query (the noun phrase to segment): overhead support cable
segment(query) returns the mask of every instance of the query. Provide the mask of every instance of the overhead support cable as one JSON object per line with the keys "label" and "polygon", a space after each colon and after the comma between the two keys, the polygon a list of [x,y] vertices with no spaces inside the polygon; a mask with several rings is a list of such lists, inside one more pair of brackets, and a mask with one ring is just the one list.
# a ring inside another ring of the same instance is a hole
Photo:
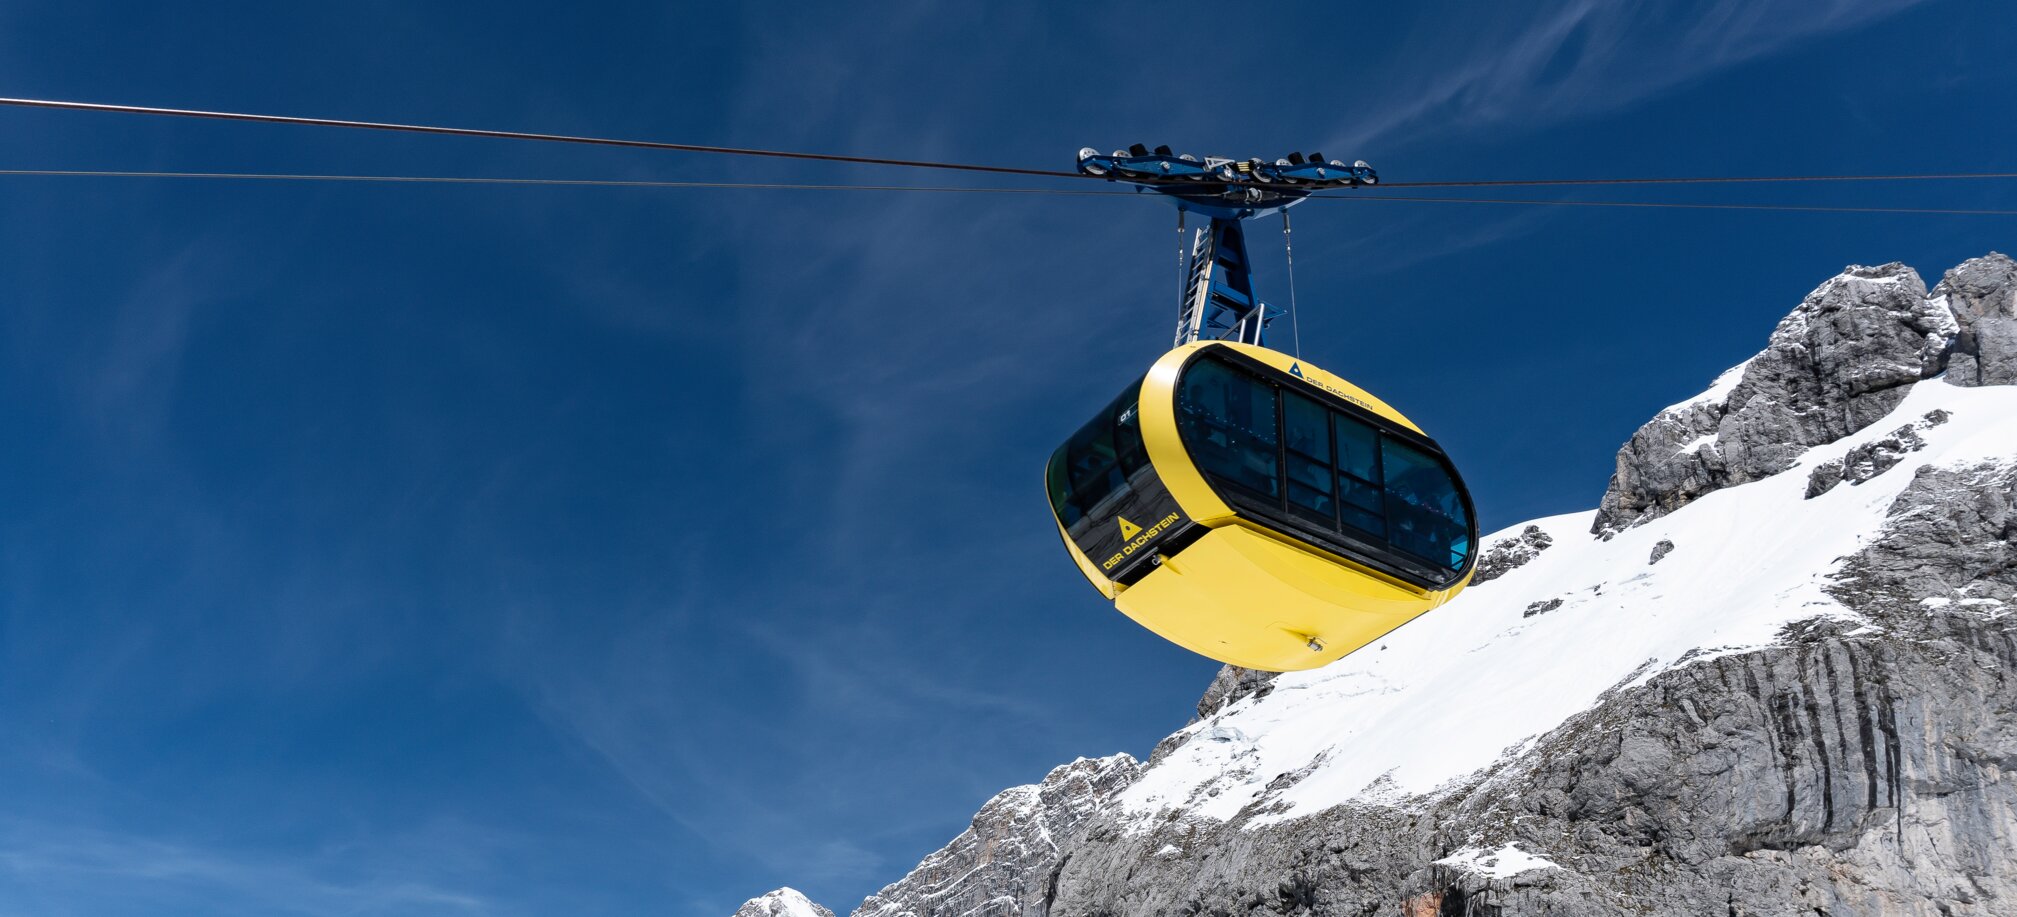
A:
{"label": "overhead support cable", "polygon": [[[110,178],[421,184],[695,189],[870,191],[1025,195],[1136,196],[1134,191],[1100,188],[1026,188],[818,183],[727,182],[505,177],[179,171],[27,169],[0,169],[0,177]],[[1432,203],[1799,212],[2008,216],[2017,215],[2017,209],[1922,208],[1902,207],[1847,207],[1763,204],[1563,200],[1507,198],[1470,198],[1384,195],[1368,196],[1353,194],[1312,194],[1309,199],[1365,202]]]}
{"label": "overhead support cable", "polygon": [[498,139],[506,139],[771,158],[1048,177],[1082,178],[1074,172],[845,155],[555,134],[290,116],[0,97],[0,105],[21,107],[236,121]]}
{"label": "overhead support cable", "polygon": [[1025,188],[852,184],[836,183],[730,182],[668,180],[571,179],[521,177],[408,176],[341,174],[173,171],[22,169],[0,169],[0,177],[59,177],[238,180],[269,181],[495,185],[686,189],[818,190],[1097,196],[1133,196],[1133,192],[1114,189],[1078,188]]}
{"label": "overhead support cable", "polygon": [[1941,173],[1919,174],[1719,177],[1679,177],[1568,179],[1382,182],[1378,188],[1533,187],[1552,186],[1629,185],[1855,182],[1975,180],[2017,178],[2017,172],[1988,172],[1984,173]]}
{"label": "overhead support cable", "polygon": [[[447,127],[442,126],[71,101],[0,97],[0,106],[203,119],[559,143],[755,157],[1052,178],[1096,178],[1074,171],[1035,169],[950,162],[765,149],[517,131]],[[1566,186],[1921,181],[2017,179],[2017,172],[1851,175],[1733,176],[1592,178],[1389,182],[1357,191],[1362,194],[1387,199],[1404,199],[1381,194],[1379,189],[1406,188],[1521,187]],[[1233,187],[1273,188],[1264,182],[1228,182]]]}
{"label": "overhead support cable", "polygon": [[1983,215],[2006,216],[2017,215],[2017,209],[1987,209],[1841,206],[1761,204],[1567,200],[1405,196],[1312,195],[1311,199],[1364,202],[1446,203],[1623,208],[1766,211],[1787,212],[1964,215]]}

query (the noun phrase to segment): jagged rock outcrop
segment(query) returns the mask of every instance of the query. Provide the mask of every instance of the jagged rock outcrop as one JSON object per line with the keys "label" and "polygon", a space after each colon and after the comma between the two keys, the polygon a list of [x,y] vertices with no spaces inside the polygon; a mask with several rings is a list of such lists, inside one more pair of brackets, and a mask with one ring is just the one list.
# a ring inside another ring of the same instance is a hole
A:
{"label": "jagged rock outcrop", "polygon": [[[1819,288],[1774,331],[1771,345],[1700,398],[1662,412],[1626,445],[1590,541],[1532,527],[1487,549],[1522,575],[1462,597],[1391,638],[1392,651],[1268,682],[1223,669],[1197,708],[1203,721],[1165,739],[1145,766],[1125,757],[1076,762],[991,801],[967,832],[856,910],[855,917],[1303,917],[1311,915],[1434,917],[1697,917],[1999,917],[2017,913],[2017,567],[2017,398],[1912,384],[1940,370],[1950,346],[1973,361],[1957,385],[2017,383],[2017,348],[2004,347],[1996,323],[2013,315],[2010,261],[1997,254],[1956,268],[1929,299],[1913,272],[1896,265],[1853,269]],[[1517,709],[1585,690],[1535,731],[1504,731],[1451,778],[1403,785],[1394,774],[1453,754],[1452,734],[1486,727],[1470,708],[1512,691]],[[1710,607],[1703,597],[1772,614],[1721,620],[1771,623],[1756,637],[1690,638]],[[1811,566],[1743,591],[1770,564],[1744,555],[1777,551]],[[1686,505],[1716,488],[1750,487],[1746,498]],[[1858,442],[1853,435],[1888,417],[1892,433]],[[1808,476],[1772,477],[1799,462],[1815,466]],[[1582,688],[1562,671],[1602,670]],[[1674,633],[1691,642],[1664,644],[1645,633]]]}
{"label": "jagged rock outcrop", "polygon": [[811,901],[795,889],[787,887],[778,889],[757,898],[748,899],[735,913],[732,917],[835,917],[831,910]]}
{"label": "jagged rock outcrop", "polygon": [[1501,539],[1485,546],[1475,566],[1470,585],[1475,586],[1494,580],[1530,561],[1552,545],[1553,539],[1537,525],[1529,525],[1517,536]]}
{"label": "jagged rock outcrop", "polygon": [[1734,384],[1714,388],[1702,398],[1669,408],[1637,431],[1617,455],[1615,471],[1592,527],[1595,533],[1619,530],[1668,513],[1709,492],[1777,474],[1808,448],[1857,432],[1895,409],[1908,385],[1941,372],[1960,326],[1944,300],[1929,299],[1922,280],[1910,268],[1894,263],[1876,267],[1851,266],[1813,291],[1775,329],[1766,348],[1737,369]]}
{"label": "jagged rock outcrop", "polygon": [[1565,603],[1561,597],[1531,602],[1523,611],[1522,616],[1529,618],[1559,609]]}
{"label": "jagged rock outcrop", "polygon": [[1054,769],[1038,784],[1015,787],[996,795],[982,807],[967,831],[930,856],[908,875],[871,896],[854,912],[857,917],[1000,917],[1049,913],[1056,893],[1052,878],[1079,843],[1082,830],[1104,813],[1113,796],[1131,782],[1140,765],[1129,755],[1120,754],[1098,759],[1081,759]]}
{"label": "jagged rock outcrop", "polygon": [[1809,499],[1828,492],[1840,483],[1860,484],[1872,479],[1900,463],[1907,454],[1924,449],[1925,443],[1919,432],[1946,421],[1946,412],[1934,411],[1915,423],[1901,427],[1886,436],[1856,446],[1841,458],[1824,461],[1811,471],[1805,496]]}
{"label": "jagged rock outcrop", "polygon": [[1988,463],[1966,468],[1922,467],[1893,504],[1885,536],[1847,562],[1835,588],[1855,607],[1892,619],[1914,620],[1917,609],[1950,610],[1972,608],[2001,616],[2017,594],[2017,502],[2017,455],[2008,463]]}
{"label": "jagged rock outcrop", "polygon": [[1229,664],[1222,667],[1196,705],[1197,718],[1207,717],[1240,700],[1250,697],[1265,697],[1272,689],[1273,683],[1278,673],[1243,668]]}
{"label": "jagged rock outcrop", "polygon": [[1932,293],[1933,300],[1942,301],[1957,319],[1958,327],[1946,381],[1959,386],[2005,385],[2017,383],[2017,262],[2004,255],[1993,252],[1984,257],[1972,259],[1950,270]]}

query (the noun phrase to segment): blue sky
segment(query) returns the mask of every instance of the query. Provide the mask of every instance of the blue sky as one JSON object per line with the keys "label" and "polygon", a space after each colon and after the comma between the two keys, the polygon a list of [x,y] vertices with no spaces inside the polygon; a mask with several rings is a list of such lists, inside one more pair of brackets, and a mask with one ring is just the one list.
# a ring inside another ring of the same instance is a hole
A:
{"label": "blue sky", "polygon": [[[1148,200],[792,192],[299,185],[1,177],[0,190],[0,914],[727,914],[742,899],[788,883],[843,911],[956,833],[987,796],[1077,756],[1146,751],[1179,724],[1216,667],[1134,628],[1088,589],[1060,550],[1037,484],[1048,450],[1166,346],[1174,284],[1170,208]],[[2017,21],[1993,2],[1398,4],[1393,9],[1004,7],[731,5],[418,5],[10,3],[0,7],[0,94],[518,129],[1065,168],[1078,148],[1143,142],[1238,156],[1308,149],[1371,161],[1390,179],[2009,170],[2017,92]],[[1757,349],[1777,318],[1844,263],[1902,260],[1929,273],[2017,240],[2017,219],[1550,208],[1316,201],[1295,211],[1303,352],[1397,404],[1442,440],[1466,472],[1487,527],[1595,505],[1617,446],[1644,419]],[[943,177],[615,150],[4,109],[0,168],[94,168],[940,183]],[[1607,191],[1612,199],[2017,208],[2009,186],[1948,184]],[[1262,294],[1285,299],[1278,241],[1259,233]]]}

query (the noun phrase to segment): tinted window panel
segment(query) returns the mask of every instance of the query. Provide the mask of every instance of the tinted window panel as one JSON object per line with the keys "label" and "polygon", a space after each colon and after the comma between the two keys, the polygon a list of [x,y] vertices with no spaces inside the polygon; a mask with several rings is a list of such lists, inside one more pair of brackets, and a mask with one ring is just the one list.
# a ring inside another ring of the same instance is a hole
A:
{"label": "tinted window panel", "polygon": [[1292,454],[1287,459],[1289,481],[1287,489],[1289,508],[1299,515],[1316,521],[1328,528],[1334,524],[1336,502],[1329,486],[1331,475],[1329,465],[1311,465],[1307,460]]}
{"label": "tinted window panel", "polygon": [[1299,515],[1329,525],[1335,522],[1334,474],[1330,462],[1331,448],[1330,411],[1304,396],[1284,392],[1283,397],[1283,434],[1289,507]]}
{"label": "tinted window panel", "polygon": [[[1214,355],[1191,363],[1178,383],[1177,421],[1193,463],[1243,516],[1250,515],[1319,547],[1341,553],[1413,583],[1443,583],[1468,565],[1474,548],[1463,494],[1446,462],[1432,447],[1417,447],[1413,436],[1329,403],[1286,376],[1275,381],[1265,370],[1247,370],[1233,360]],[[1127,432],[1117,426],[1114,441],[1120,452],[1128,452]]]}
{"label": "tinted window panel", "polygon": [[1118,462],[1124,474],[1129,476],[1149,463],[1145,446],[1140,429],[1138,404],[1133,392],[1125,394],[1126,404],[1114,413],[1114,439]]}
{"label": "tinted window panel", "polygon": [[1331,450],[1329,419],[1329,411],[1309,398],[1290,392],[1284,394],[1283,414],[1285,443],[1290,452],[1301,454],[1318,463],[1329,464]]}
{"label": "tinted window panel", "polygon": [[1342,499],[1341,512],[1342,521],[1352,528],[1383,539],[1387,536],[1382,493],[1378,489],[1347,475],[1340,475],[1338,479]]}
{"label": "tinted window panel", "polygon": [[1377,487],[1382,482],[1377,445],[1377,432],[1369,425],[1340,414],[1336,416],[1338,464],[1339,470]]}
{"label": "tinted window panel", "polygon": [[1108,497],[1126,490],[1128,476],[1148,463],[1139,428],[1137,404],[1139,386],[1136,382],[1086,424],[1055,452],[1047,468],[1047,486],[1055,512],[1066,527],[1072,526]]}
{"label": "tinted window panel", "polygon": [[1382,457],[1386,479],[1386,513],[1389,524],[1388,540],[1394,547],[1451,570],[1461,569],[1470,551],[1468,518],[1453,478],[1436,459],[1392,438],[1383,438]]}
{"label": "tinted window panel", "polygon": [[1279,459],[1274,388],[1229,366],[1210,360],[1195,364],[1182,378],[1178,401],[1178,421],[1188,449],[1196,466],[1207,475],[1270,498],[1279,498],[1277,463]]}

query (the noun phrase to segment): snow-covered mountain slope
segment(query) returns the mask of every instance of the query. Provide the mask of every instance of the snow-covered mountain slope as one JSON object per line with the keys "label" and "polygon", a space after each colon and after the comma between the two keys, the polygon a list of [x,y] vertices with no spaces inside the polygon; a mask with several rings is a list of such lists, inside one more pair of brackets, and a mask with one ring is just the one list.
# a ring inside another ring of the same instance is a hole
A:
{"label": "snow-covered mountain slope", "polygon": [[[1685,509],[1602,540],[1588,536],[1591,512],[1534,521],[1555,543],[1530,562],[1326,668],[1280,676],[1266,699],[1242,701],[1180,733],[1184,741],[1151,767],[1117,800],[1134,824],[1148,824],[1169,808],[1224,821],[1256,806],[1249,828],[1292,819],[1357,799],[1392,800],[1429,793],[1532,746],[1540,736],[1597,703],[1608,691],[1643,683],[1668,668],[1771,644],[1788,624],[1822,615],[1859,617],[1827,592],[1841,565],[1881,532],[1890,506],[1913,478],[1903,469],[1807,498],[1808,473],[1864,444],[1854,436],[1807,450],[1786,473],[1702,496]],[[1918,429],[1925,445],[1905,461],[1945,468],[2017,459],[2017,387],[1963,388],[1920,384],[1873,430]],[[1651,557],[1662,543],[1672,545],[1656,564]],[[1494,538],[1518,537],[1525,523]]]}
{"label": "snow-covered mountain slope", "polygon": [[863,904],[856,917],[1246,914],[1996,915],[2017,913],[2017,780],[2017,618],[2007,614],[2017,595],[2017,262],[1994,254],[1955,267],[1932,292],[1905,266],[1852,267],[1818,287],[1776,328],[1765,349],[1645,424],[1619,452],[1617,470],[1597,510],[1522,523],[1489,538],[1478,583],[1454,601],[1325,669],[1271,678],[1228,669],[1208,689],[1196,721],[1163,741],[1145,765],[1123,755],[1060,767],[1040,784],[1000,794],[957,840]]}

